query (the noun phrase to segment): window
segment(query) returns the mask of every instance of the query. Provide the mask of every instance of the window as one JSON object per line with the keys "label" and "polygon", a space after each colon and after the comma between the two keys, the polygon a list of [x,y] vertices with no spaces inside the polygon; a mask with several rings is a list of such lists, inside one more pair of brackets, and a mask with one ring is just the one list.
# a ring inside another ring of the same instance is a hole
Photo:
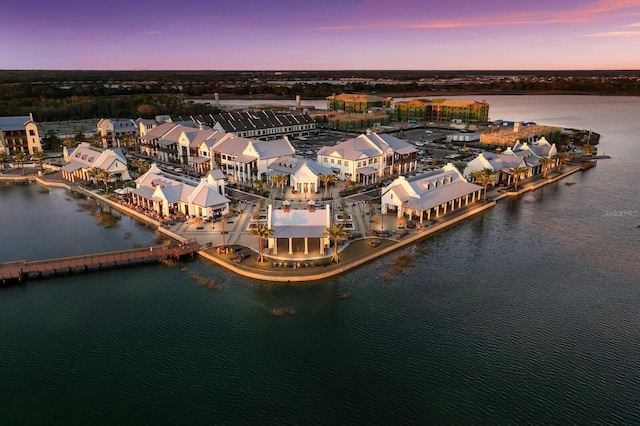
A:
{"label": "window", "polygon": [[342,161],[341,160],[337,160],[337,164],[340,165],[342,165]]}
{"label": "window", "polygon": [[331,164],[335,164],[335,161],[332,157],[331,162]]}
{"label": "window", "polygon": [[349,162],[347,160],[346,162],[345,160],[344,165],[348,167],[349,166]]}

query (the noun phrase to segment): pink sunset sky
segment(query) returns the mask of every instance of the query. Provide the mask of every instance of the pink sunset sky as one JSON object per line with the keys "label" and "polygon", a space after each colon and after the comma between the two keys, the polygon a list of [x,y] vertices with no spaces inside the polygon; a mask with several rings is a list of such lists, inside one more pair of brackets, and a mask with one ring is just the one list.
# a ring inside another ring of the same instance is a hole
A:
{"label": "pink sunset sky", "polygon": [[539,0],[530,2],[507,0],[484,2],[473,0],[438,1],[432,0],[326,0],[314,2],[299,0],[188,0],[181,2],[146,2],[115,0],[103,2],[73,0],[32,0],[5,4],[0,15],[0,69],[239,70],[435,69],[440,70],[546,70],[640,69],[640,0]]}

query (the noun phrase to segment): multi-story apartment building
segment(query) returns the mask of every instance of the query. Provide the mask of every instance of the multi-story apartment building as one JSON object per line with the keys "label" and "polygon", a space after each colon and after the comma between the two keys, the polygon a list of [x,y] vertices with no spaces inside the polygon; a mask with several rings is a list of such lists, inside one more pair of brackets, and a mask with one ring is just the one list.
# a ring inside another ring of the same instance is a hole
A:
{"label": "multi-story apartment building", "polygon": [[478,102],[473,100],[451,99],[414,99],[409,101],[405,101],[395,102],[393,108],[393,118],[399,121],[409,121],[413,120],[425,122],[446,122],[457,121],[468,124],[485,125],[489,119],[489,104],[485,101]]}
{"label": "multi-story apartment building", "polygon": [[103,118],[97,122],[97,136],[101,141],[104,148],[131,146],[135,145],[139,132],[139,127],[137,121],[130,119],[105,119]]}
{"label": "multi-story apartment building", "polygon": [[249,183],[257,180],[266,181],[269,169],[269,165],[276,159],[282,156],[290,156],[294,154],[295,150],[289,141],[285,139],[280,139],[264,141],[235,137],[221,139],[219,143],[215,144],[211,149],[213,153],[213,163],[236,182],[245,183]]}
{"label": "multi-story apartment building", "polygon": [[325,146],[317,152],[317,162],[321,165],[332,169],[339,178],[353,181],[363,184],[377,183],[383,177],[410,173],[416,170],[417,166],[418,150],[412,145],[389,134],[379,134],[373,133],[363,134],[333,146]]}
{"label": "multi-story apartment building", "polygon": [[32,154],[36,151],[42,150],[38,129],[36,124],[33,120],[31,113],[29,116],[18,116],[0,117],[0,151],[10,155],[20,152],[27,154]]}
{"label": "multi-story apartment building", "polygon": [[378,108],[389,107],[392,99],[391,97],[383,98],[375,95],[357,94],[344,94],[334,95],[327,97],[327,109],[331,111],[342,111],[350,113],[362,113],[367,111],[372,108]]}

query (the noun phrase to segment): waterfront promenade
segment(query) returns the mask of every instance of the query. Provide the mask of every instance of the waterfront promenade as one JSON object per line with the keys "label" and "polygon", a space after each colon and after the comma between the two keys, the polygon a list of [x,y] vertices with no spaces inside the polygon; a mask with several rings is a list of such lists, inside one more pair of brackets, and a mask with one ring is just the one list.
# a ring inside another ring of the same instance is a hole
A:
{"label": "waterfront promenade", "polygon": [[[97,201],[108,204],[122,212],[156,226],[160,232],[180,242],[193,241],[214,247],[197,252],[204,258],[239,275],[258,280],[276,282],[297,282],[321,280],[338,275],[399,249],[415,243],[494,206],[497,201],[508,196],[516,196],[554,182],[581,170],[581,165],[564,165],[561,170],[551,171],[546,178],[539,176],[522,180],[517,193],[498,188],[488,192],[486,202],[477,202],[460,211],[455,211],[441,217],[436,221],[425,221],[420,230],[408,228],[393,215],[382,215],[378,213],[368,217],[362,193],[332,202],[334,206],[339,205],[352,219],[352,234],[358,236],[339,245],[340,263],[330,263],[332,249],[324,256],[305,255],[300,252],[277,256],[267,254],[266,262],[257,262],[258,239],[249,232],[257,205],[258,197],[248,194],[235,210],[242,212],[228,219],[225,224],[207,222],[201,223],[178,222],[167,226],[113,199],[63,180],[57,173],[35,178],[38,183],[48,186],[58,186],[85,193]],[[292,198],[293,194],[286,193],[285,198],[294,200],[291,205],[292,209],[307,209],[307,200]],[[250,254],[248,258],[240,261],[235,254],[235,249],[242,249]],[[371,236],[370,230],[387,231],[387,237]],[[220,253],[215,249],[220,246],[231,247],[229,252]],[[336,197],[340,187],[334,187],[332,197]],[[376,247],[369,244],[372,239],[380,242]],[[32,180],[34,176],[24,176],[25,180]]]}

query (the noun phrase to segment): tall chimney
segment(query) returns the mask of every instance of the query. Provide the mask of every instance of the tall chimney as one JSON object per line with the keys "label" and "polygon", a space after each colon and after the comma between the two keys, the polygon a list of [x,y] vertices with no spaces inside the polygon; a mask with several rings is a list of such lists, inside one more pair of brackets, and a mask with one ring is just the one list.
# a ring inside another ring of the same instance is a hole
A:
{"label": "tall chimney", "polygon": [[215,103],[217,105],[219,105],[219,93],[214,93]]}
{"label": "tall chimney", "polygon": [[296,105],[299,109],[301,105],[301,100],[300,95],[296,95]]}

